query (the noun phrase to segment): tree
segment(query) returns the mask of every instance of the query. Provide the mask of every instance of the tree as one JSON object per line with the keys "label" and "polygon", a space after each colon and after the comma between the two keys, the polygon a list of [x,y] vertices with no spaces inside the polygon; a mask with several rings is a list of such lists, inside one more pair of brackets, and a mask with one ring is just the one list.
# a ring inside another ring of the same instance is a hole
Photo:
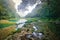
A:
{"label": "tree", "polygon": [[12,10],[8,8],[8,5],[6,1],[5,0],[1,1],[3,0],[0,0],[0,21],[2,19],[6,19],[15,18],[14,12],[12,12]]}

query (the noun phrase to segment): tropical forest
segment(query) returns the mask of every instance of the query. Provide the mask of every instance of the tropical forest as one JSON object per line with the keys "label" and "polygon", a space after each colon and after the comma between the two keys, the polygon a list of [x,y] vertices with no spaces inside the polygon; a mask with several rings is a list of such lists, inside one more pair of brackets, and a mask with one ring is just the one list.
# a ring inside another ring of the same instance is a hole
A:
{"label": "tropical forest", "polygon": [[60,0],[0,0],[0,40],[60,40]]}

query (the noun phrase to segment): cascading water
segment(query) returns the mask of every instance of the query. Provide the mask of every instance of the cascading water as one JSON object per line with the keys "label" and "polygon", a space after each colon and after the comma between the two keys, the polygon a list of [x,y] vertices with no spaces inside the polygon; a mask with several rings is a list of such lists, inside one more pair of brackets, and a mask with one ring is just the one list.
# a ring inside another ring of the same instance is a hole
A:
{"label": "cascading water", "polygon": [[[25,17],[28,13],[31,13],[33,9],[39,4],[42,2],[40,0],[13,0],[14,3],[15,3],[15,9],[16,9],[16,12],[20,17]],[[15,22],[20,25],[17,25],[16,29],[18,29],[18,28],[22,28],[23,25],[24,25],[27,20],[26,19],[23,20],[21,19],[19,21]],[[33,28],[35,29],[36,32],[37,28],[34,25]],[[20,9],[18,9],[18,6],[20,5]],[[25,3],[27,3],[26,5]],[[32,6],[31,4],[33,4]],[[22,24],[20,24],[21,22]],[[24,3],[24,2],[26,2]],[[25,9],[27,9],[25,10]],[[21,5],[22,5],[22,6]],[[24,5],[25,5],[25,6]],[[22,8],[23,7],[23,8]],[[21,21],[22,21],[22,22]]]}
{"label": "cascading water", "polygon": [[17,23],[16,21],[17,25],[16,30],[19,28],[22,28],[25,23],[27,20],[25,19],[20,19]]}
{"label": "cascading water", "polygon": [[[39,0],[13,0],[15,4],[16,13],[21,17],[24,18],[27,14],[31,13],[34,8],[39,4],[41,4],[41,1]],[[35,32],[39,29],[33,24],[32,24],[35,31],[32,33],[33,36],[40,39],[44,36],[42,33],[37,33]],[[24,25],[26,21],[29,21],[25,19],[21,19],[15,23],[17,23],[16,31],[18,28],[22,28]],[[27,35],[27,38],[30,38],[31,36],[32,35]],[[31,4],[32,4],[32,5],[31,6]]]}
{"label": "cascading water", "polygon": [[33,26],[33,27],[35,30],[35,31],[39,30],[35,27],[37,26]]}

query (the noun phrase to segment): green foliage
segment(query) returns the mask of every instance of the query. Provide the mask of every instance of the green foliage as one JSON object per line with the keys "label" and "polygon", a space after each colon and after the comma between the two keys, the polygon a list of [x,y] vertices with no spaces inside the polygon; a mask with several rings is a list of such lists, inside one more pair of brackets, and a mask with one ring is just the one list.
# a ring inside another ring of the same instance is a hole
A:
{"label": "green foliage", "polygon": [[[60,31],[58,31],[60,28],[56,23],[53,22],[59,22],[60,22],[60,8],[59,10],[60,6],[60,0],[48,0],[47,3],[48,4],[43,4],[41,9],[38,10],[37,13],[39,16],[38,16],[42,21],[51,22],[53,23],[48,23],[48,26],[51,31],[55,33],[59,36],[60,36]],[[57,29],[58,26],[59,29]],[[36,14],[36,16],[37,16],[37,15]],[[60,24],[60,23],[59,23],[59,24]]]}
{"label": "green foliage", "polygon": [[14,24],[0,24],[0,29],[3,28],[13,25]]}
{"label": "green foliage", "polygon": [[56,25],[55,27],[56,24],[52,22],[48,23],[48,25],[51,31],[55,33],[56,31]]}
{"label": "green foliage", "polygon": [[21,32],[22,29],[20,28],[18,28],[16,32],[17,33]]}
{"label": "green foliage", "polygon": [[60,16],[60,10],[59,12],[60,8],[59,10],[60,6],[59,7],[60,2],[57,0],[49,0],[46,2],[42,2],[41,6],[43,7],[41,8],[40,8],[37,10],[36,11],[37,14],[34,16],[32,17],[37,17],[41,19],[48,19],[50,22],[50,20],[54,21],[59,20]]}
{"label": "green foliage", "polygon": [[38,18],[27,18],[28,21],[25,23],[37,22],[38,20]]}
{"label": "green foliage", "polygon": [[58,36],[60,37],[60,23],[58,22],[49,22],[48,25],[49,29]]}
{"label": "green foliage", "polygon": [[2,19],[6,19],[15,18],[15,16],[14,16],[12,11],[10,11],[12,10],[8,8],[8,4],[7,4],[6,0],[2,0],[4,1],[0,0],[0,21]]}

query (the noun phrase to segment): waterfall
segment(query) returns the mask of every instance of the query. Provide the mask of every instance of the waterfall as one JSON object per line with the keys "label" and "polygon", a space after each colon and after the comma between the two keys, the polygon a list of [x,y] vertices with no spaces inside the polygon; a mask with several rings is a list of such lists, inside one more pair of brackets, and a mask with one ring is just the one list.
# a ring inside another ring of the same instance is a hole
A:
{"label": "waterfall", "polygon": [[33,26],[34,30],[36,31],[39,30],[35,27],[37,26]]}
{"label": "waterfall", "polygon": [[[34,1],[31,0],[13,0],[14,3],[15,3],[15,9],[16,9],[16,13],[18,13],[16,15],[18,14],[21,18],[24,18],[28,14],[31,13],[33,9],[35,9],[35,8],[38,4],[41,4],[41,1],[40,0],[34,0]],[[38,29],[36,25],[34,25],[34,23],[32,24],[33,25],[34,30],[36,30],[32,34],[35,38],[38,38],[41,39],[42,37],[44,37],[43,33],[38,33],[36,32]],[[28,21],[28,20],[25,19],[21,19],[16,22],[17,26],[16,26],[16,31],[18,28],[22,28],[27,20]],[[31,35],[27,35],[28,38],[30,38],[31,37]],[[25,4],[24,1],[28,3]],[[18,6],[22,9],[19,9]],[[33,4],[31,5],[31,1]],[[36,1],[34,4],[33,2]],[[21,6],[21,5],[23,5]],[[30,2],[29,1],[30,1]],[[20,6],[19,5],[20,5]],[[24,5],[25,5],[25,6]]]}
{"label": "waterfall", "polygon": [[[24,18],[28,13],[31,13],[33,9],[39,4],[41,4],[41,1],[40,0],[33,0],[33,1],[32,0],[13,0],[14,3],[15,3],[15,9],[16,9],[16,12],[21,17]],[[21,19],[20,20],[16,22],[18,25],[17,25],[16,29],[18,29],[18,28],[22,28],[22,27],[25,23],[26,22],[26,19],[23,20]],[[35,26],[32,27],[35,29],[35,31],[37,31],[37,28]],[[21,9],[18,8],[18,5]],[[23,3],[26,2],[27,4]],[[33,3],[33,5],[30,4]],[[34,1],[36,2],[34,3]],[[24,7],[23,9],[22,7]],[[26,5],[24,6],[24,5]],[[25,9],[27,9],[25,10]],[[23,23],[21,24],[21,23]],[[20,6],[19,5],[20,5]],[[21,6],[22,5],[22,6]],[[22,20],[22,21],[21,20]]]}
{"label": "waterfall", "polygon": [[[34,9],[38,4],[41,4],[41,1],[40,0],[33,0],[33,2],[32,2],[32,0],[13,0],[14,3],[15,3],[15,9],[16,9],[16,12],[20,17],[25,17],[28,13],[31,13],[33,9]],[[31,3],[34,3],[33,5],[31,6]],[[18,8],[18,5],[21,9]],[[36,1],[35,4],[34,1]],[[26,3],[24,3],[25,1]],[[29,1],[31,1],[29,2]],[[21,5],[23,5],[21,6]],[[27,1],[27,2],[26,1]],[[27,4],[26,3],[27,3]],[[25,6],[24,5],[25,5]],[[23,8],[22,8],[23,7]]]}
{"label": "waterfall", "polygon": [[20,20],[15,23],[17,23],[16,30],[19,28],[22,28],[27,20],[25,19],[20,19]]}

